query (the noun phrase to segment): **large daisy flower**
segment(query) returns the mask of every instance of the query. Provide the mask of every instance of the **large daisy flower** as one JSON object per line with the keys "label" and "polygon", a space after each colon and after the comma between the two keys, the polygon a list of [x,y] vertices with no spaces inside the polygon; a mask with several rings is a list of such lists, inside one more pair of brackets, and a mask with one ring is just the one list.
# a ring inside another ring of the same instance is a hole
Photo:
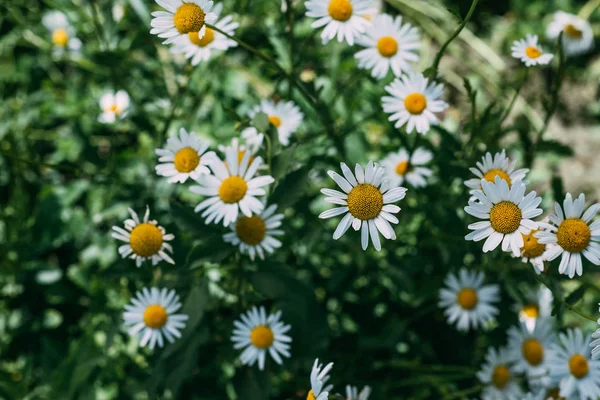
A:
{"label": "large daisy flower", "polygon": [[536,387],[547,383],[548,364],[550,348],[555,339],[555,336],[551,322],[547,319],[538,319],[532,331],[525,323],[521,323],[519,327],[511,327],[508,331],[508,347],[511,352],[511,356],[515,363],[514,365],[515,371],[526,374],[530,384]]}
{"label": "large daisy flower", "polygon": [[264,307],[253,307],[250,311],[240,316],[240,320],[234,321],[235,328],[231,339],[234,343],[234,349],[244,349],[240,356],[241,363],[252,367],[258,360],[258,366],[260,370],[264,369],[265,362],[267,351],[275,362],[279,364],[283,362],[281,356],[288,358],[290,357],[290,344],[293,339],[285,334],[291,329],[290,325],[284,324],[281,320],[281,311],[268,315],[268,317]]}
{"label": "large daisy flower", "polygon": [[369,386],[365,386],[362,391],[358,392],[358,388],[355,386],[346,385],[346,400],[368,400],[371,393],[371,389]]}
{"label": "large daisy flower", "polygon": [[369,241],[369,235],[376,250],[382,250],[378,230],[387,239],[396,240],[396,235],[390,223],[398,224],[399,220],[392,214],[400,212],[400,207],[391,204],[404,198],[407,189],[402,187],[390,188],[388,181],[384,179],[385,170],[370,160],[365,169],[357,163],[354,175],[346,163],[340,163],[344,177],[333,171],[328,171],[328,175],[339,185],[343,192],[330,189],[322,189],[321,193],[327,196],[324,201],[342,206],[322,212],[318,217],[325,219],[345,214],[333,235],[334,240],[338,239],[352,226],[355,231],[361,230],[361,239],[362,249],[366,251]]}
{"label": "large daisy flower", "polygon": [[66,50],[75,51],[80,50],[82,44],[80,40],[75,37],[75,31],[68,21],[66,15],[59,11],[52,11],[47,13],[43,16],[42,23],[49,31],[51,40],[53,44],[55,54],[63,54]]}
{"label": "large daisy flower", "polygon": [[333,366],[333,362],[329,363],[324,367],[320,364],[318,359],[316,359],[313,365],[311,372],[310,379],[311,385],[311,389],[308,394],[307,400],[328,400],[329,391],[333,390],[333,385],[324,386],[330,378],[329,373]]}
{"label": "large daisy flower", "polygon": [[251,153],[246,151],[240,163],[238,159],[238,152],[233,149],[228,149],[226,153],[226,163],[218,159],[211,163],[210,167],[214,175],[201,175],[195,180],[200,186],[193,186],[189,189],[195,193],[209,197],[196,206],[195,211],[199,212],[204,210],[201,215],[206,218],[205,222],[209,224],[213,222],[218,223],[223,219],[223,225],[227,226],[238,219],[239,211],[249,218],[254,214],[260,214],[264,208],[264,204],[255,196],[263,196],[267,193],[264,187],[275,181],[272,176],[266,176],[254,177],[262,162],[262,157],[257,157],[250,163]]}
{"label": "large daisy flower", "polygon": [[417,28],[413,27],[408,23],[402,25],[402,16],[394,18],[387,14],[379,14],[372,19],[373,25],[366,30],[365,34],[358,38],[358,43],[367,49],[362,50],[355,54],[359,68],[372,70],[371,75],[376,78],[383,79],[391,69],[396,76],[400,77],[402,73],[412,71],[409,62],[418,62],[419,58],[416,52],[420,46],[420,40]]}
{"label": "large daisy flower", "polygon": [[501,349],[497,350],[493,348],[489,348],[485,357],[485,362],[482,366],[480,371],[477,373],[477,377],[485,386],[482,393],[482,400],[497,400],[510,398],[511,395],[520,400],[523,393],[518,383],[518,379],[515,379],[515,372],[511,362],[510,353],[507,349]]}
{"label": "large daisy flower", "polygon": [[531,333],[532,333],[538,320],[551,318],[551,314],[553,298],[552,292],[546,286],[540,286],[538,290],[532,290],[526,293],[524,301],[516,305],[516,310],[518,313],[520,320]]}
{"label": "large daisy flower", "polygon": [[119,90],[117,93],[109,92],[103,94],[100,100],[100,106],[103,112],[98,116],[98,121],[102,123],[113,123],[118,119],[124,118],[127,114],[130,102],[130,98],[127,92],[123,90]]}
{"label": "large daisy flower", "polygon": [[423,148],[418,148],[410,155],[406,149],[400,149],[398,152],[389,154],[381,163],[386,172],[385,176],[388,180],[391,186],[395,187],[403,184],[405,180],[412,186],[416,188],[428,186],[426,179],[432,175],[432,170],[422,166],[432,161],[433,155],[430,151]]}
{"label": "large daisy flower", "polygon": [[547,36],[552,39],[558,38],[561,32],[563,32],[562,41],[564,51],[566,55],[571,56],[579,55],[587,52],[593,48],[594,44],[594,36],[592,28],[588,21],[575,15],[560,11],[554,14],[554,18],[547,29]]}
{"label": "large daisy flower", "polygon": [[466,240],[480,241],[487,238],[483,248],[483,253],[496,249],[502,242],[502,250],[506,251],[510,248],[515,256],[520,256],[524,243],[523,234],[528,234],[530,230],[538,228],[538,224],[531,219],[540,215],[543,211],[538,207],[541,202],[541,197],[537,197],[535,191],[530,192],[527,196],[524,196],[526,188],[521,181],[514,182],[510,189],[506,181],[497,176],[494,183],[481,179],[482,190],[473,192],[477,201],[471,200],[465,210],[469,215],[485,220],[468,225],[472,232],[465,236]]}
{"label": "large daisy flower", "polygon": [[314,28],[320,28],[325,26],[321,34],[323,45],[337,36],[338,43],[344,40],[352,46],[357,38],[361,36],[372,23],[364,15],[373,14],[377,11],[372,9],[371,0],[308,0],[305,4],[307,9],[306,16],[317,19],[311,26]]}
{"label": "large daisy flower", "polygon": [[128,257],[135,260],[138,268],[145,260],[151,260],[153,265],[155,265],[162,260],[174,264],[173,260],[166,252],[173,252],[171,245],[167,242],[174,239],[174,234],[166,234],[164,227],[157,226],[157,221],[149,219],[150,208],[148,206],[142,221],[136,212],[129,208],[131,219],[125,220],[124,225],[125,229],[113,225],[112,238],[126,242],[127,244],[120,246],[118,250],[120,255],[124,258]]}
{"label": "large daisy flower", "polygon": [[304,116],[299,107],[293,101],[282,101],[275,103],[268,100],[262,100],[260,104],[253,109],[250,113],[250,117],[253,118],[256,114],[261,112],[267,115],[270,124],[277,130],[279,142],[285,146],[289,145],[289,141],[292,134],[295,133],[302,122]]}
{"label": "large daisy flower", "polygon": [[509,187],[515,182],[522,179],[523,181],[529,169],[521,169],[515,170],[516,165],[516,161],[511,161],[506,155],[505,149],[500,152],[496,153],[492,156],[492,154],[488,152],[482,157],[481,161],[476,163],[476,168],[472,167],[469,170],[477,177],[468,180],[464,182],[467,187],[469,187],[471,193],[476,190],[482,190],[481,181],[484,179],[489,182],[494,182],[496,176],[498,176],[509,184]]}
{"label": "large daisy flower", "polygon": [[553,58],[553,54],[544,53],[541,47],[538,43],[538,36],[528,34],[525,39],[523,39],[514,42],[511,48],[512,56],[513,57],[520,60],[528,67],[539,65],[545,65],[550,63]]}
{"label": "large daisy flower", "polygon": [[203,38],[207,31],[206,23],[214,23],[217,19],[217,15],[213,12],[211,12],[214,2],[209,0],[155,0],[155,2],[168,11],[157,11],[152,13],[153,18],[151,21],[152,28],[150,33],[166,39],[163,43],[168,44],[173,42],[178,38],[185,35],[189,35],[199,40]]}
{"label": "large daisy flower", "polygon": [[179,297],[174,290],[160,289],[154,287],[150,289],[144,288],[136,293],[136,297],[131,299],[131,303],[125,306],[125,311],[123,315],[125,326],[129,327],[129,334],[137,337],[142,347],[148,345],[151,350],[156,346],[163,347],[165,337],[172,344],[176,338],[181,338],[180,330],[185,328],[185,323],[188,319],[188,315],[182,314],[175,314],[181,307]]}
{"label": "large daisy flower", "polygon": [[539,223],[545,229],[535,234],[541,244],[551,244],[546,253],[547,260],[551,261],[562,255],[559,267],[559,273],[567,275],[571,278],[576,274],[582,276],[582,255],[595,265],[600,265],[600,220],[590,223],[600,209],[600,204],[596,203],[591,206],[584,213],[585,197],[582,193],[577,200],[573,200],[572,195],[568,192],[561,208],[559,203],[555,202],[554,213],[549,216],[551,224]]}
{"label": "large daisy flower", "polygon": [[384,89],[392,96],[386,96],[382,97],[384,112],[391,114],[388,121],[395,121],[395,127],[399,128],[406,125],[406,132],[411,133],[415,128],[418,133],[425,134],[430,130],[430,126],[438,124],[438,119],[434,113],[439,113],[443,111],[448,107],[447,103],[439,99],[443,96],[444,90],[444,86],[440,83],[438,84],[432,83],[420,73],[412,72],[396,79]]}
{"label": "large daisy flower", "polygon": [[448,319],[448,324],[456,324],[458,331],[466,331],[470,329],[478,329],[494,319],[498,313],[498,309],[492,304],[499,301],[499,285],[483,285],[484,277],[483,272],[473,271],[469,271],[463,268],[459,271],[458,276],[450,272],[444,281],[445,287],[440,289],[440,297],[439,306],[445,309],[444,313]]}
{"label": "large daisy flower", "polygon": [[216,155],[213,151],[206,152],[209,146],[209,142],[200,138],[193,132],[188,133],[184,128],[180,128],[179,137],[172,137],[167,140],[166,148],[162,149],[156,149],[156,153],[159,157],[159,164],[155,167],[157,175],[169,177],[168,181],[172,183],[178,182],[183,184],[190,177],[197,180],[200,175],[210,173],[208,166],[216,159]]}

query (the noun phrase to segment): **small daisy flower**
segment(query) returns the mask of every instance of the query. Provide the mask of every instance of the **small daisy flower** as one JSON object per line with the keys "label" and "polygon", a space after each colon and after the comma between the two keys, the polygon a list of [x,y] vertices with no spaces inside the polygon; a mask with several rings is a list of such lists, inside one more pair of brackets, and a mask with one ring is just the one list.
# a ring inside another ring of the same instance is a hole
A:
{"label": "small daisy flower", "polygon": [[[241,163],[247,150],[250,154],[249,164],[251,164],[254,160],[255,154],[259,151],[262,146],[264,138],[264,135],[260,133],[253,127],[248,127],[242,131],[240,137],[236,137],[232,138],[230,146],[222,145],[217,146],[219,151],[225,154],[230,149],[238,154],[238,162]],[[269,166],[261,165],[261,169],[264,169]]]}
{"label": "small daisy flower", "polygon": [[131,303],[125,306],[125,311],[123,315],[126,327],[129,327],[129,334],[138,338],[142,347],[148,345],[151,350],[158,344],[159,347],[163,347],[165,337],[169,343],[172,343],[181,336],[180,330],[185,328],[185,323],[188,319],[188,315],[182,314],[175,314],[181,307],[179,297],[174,290],[160,289],[154,287],[150,289],[146,288],[137,292],[135,297],[131,299]]}
{"label": "small daisy flower", "polygon": [[477,176],[464,182],[466,186],[470,189],[470,193],[482,189],[481,180],[484,179],[489,182],[494,182],[496,177],[497,176],[506,181],[510,187],[515,182],[522,179],[523,181],[529,169],[523,169],[515,170],[516,165],[516,161],[511,161],[506,155],[505,149],[500,152],[496,153],[492,156],[488,151],[482,158],[481,161],[476,163],[477,168],[470,168],[470,171]]}
{"label": "small daisy flower", "polygon": [[103,112],[99,115],[98,120],[99,122],[107,124],[114,123],[116,120],[124,118],[127,114],[130,103],[130,98],[127,92],[123,90],[120,90],[115,93],[108,92],[103,95],[100,100],[100,107]]}
{"label": "small daisy flower", "polygon": [[374,247],[377,251],[382,250],[378,230],[387,239],[396,240],[396,235],[390,223],[396,224],[400,221],[392,214],[399,213],[400,207],[391,204],[404,198],[407,189],[402,187],[390,188],[389,182],[384,179],[385,170],[370,160],[365,169],[356,163],[355,175],[345,163],[341,163],[343,177],[333,171],[328,171],[328,175],[339,185],[343,192],[330,189],[322,189],[321,193],[327,196],[324,201],[342,206],[322,212],[318,217],[325,219],[344,214],[333,235],[334,240],[338,239],[352,226],[356,232],[361,228],[361,243],[363,251],[367,249],[370,237]]}
{"label": "small daisy flower", "polygon": [[281,226],[284,214],[275,214],[277,207],[276,205],[271,205],[264,210],[260,215],[255,215],[248,217],[244,215],[239,217],[235,223],[231,224],[232,232],[228,233],[223,236],[225,242],[238,246],[242,254],[248,254],[253,261],[257,255],[263,260],[265,257],[265,252],[272,254],[277,248],[281,247],[281,242],[274,237],[281,236],[284,232],[280,229],[276,229]]}
{"label": "small daisy flower", "polygon": [[551,323],[548,319],[538,319],[532,332],[525,323],[521,323],[519,327],[511,327],[508,331],[508,347],[511,352],[511,356],[514,361],[514,368],[516,372],[526,374],[529,380],[530,385],[537,386],[544,383],[547,378],[550,348],[554,341],[555,337]]}
{"label": "small daisy flower", "polygon": [[430,126],[438,124],[438,120],[434,113],[439,113],[448,108],[448,104],[439,98],[443,97],[444,88],[443,84],[429,83],[429,80],[420,73],[412,72],[396,79],[384,89],[392,96],[386,96],[382,97],[383,105],[383,111],[391,115],[388,119],[395,122],[395,127],[399,128],[406,125],[406,132],[410,133],[414,130],[421,134],[425,134],[430,130]]}
{"label": "small daisy flower", "polygon": [[544,53],[541,47],[538,43],[538,36],[528,34],[525,39],[523,39],[514,42],[511,48],[512,53],[512,57],[520,60],[528,67],[539,65],[548,65],[553,58],[552,54]]}
{"label": "small daisy flower", "polygon": [[482,393],[482,400],[491,400],[506,399],[512,396],[520,400],[522,399],[522,392],[517,379],[514,378],[516,374],[512,366],[510,355],[508,349],[501,349],[497,350],[493,348],[489,348],[485,357],[485,362],[482,366],[480,371],[477,373],[477,377],[485,386]]}
{"label": "small daisy flower", "polygon": [[550,373],[553,380],[559,382],[560,396],[567,398],[574,398],[582,400],[592,399],[591,400],[600,398],[600,361],[594,361],[590,359],[590,353],[589,346],[590,338],[585,339],[580,329],[569,329],[566,333],[562,333],[558,336],[560,342],[553,345],[549,363]]}
{"label": "small daisy flower", "polygon": [[387,14],[378,14],[372,19],[373,25],[366,30],[365,34],[359,37],[358,43],[365,48],[354,55],[358,62],[358,67],[364,69],[371,69],[371,75],[378,79],[383,79],[391,69],[396,76],[400,77],[403,71],[408,73],[412,70],[409,62],[418,62],[419,58],[416,52],[420,46],[420,39],[417,28],[413,27],[408,23],[402,25],[402,16],[394,18]]}
{"label": "small daisy flower", "polygon": [[423,148],[418,148],[410,155],[406,149],[400,149],[398,152],[389,154],[381,163],[386,172],[385,178],[389,181],[391,187],[395,187],[403,184],[405,180],[412,186],[416,188],[428,186],[426,179],[432,175],[432,170],[423,166],[432,160],[433,154],[429,151]]}
{"label": "small daisy flower", "polygon": [[514,256],[520,256],[524,242],[523,235],[538,228],[538,224],[531,219],[540,215],[543,211],[538,207],[542,200],[541,197],[537,197],[535,191],[530,192],[527,196],[524,196],[526,188],[524,184],[520,181],[515,182],[510,189],[506,181],[496,176],[494,184],[484,179],[481,180],[483,190],[474,192],[475,200],[470,200],[465,210],[469,215],[485,220],[468,225],[468,229],[474,231],[465,236],[466,240],[480,241],[487,238],[483,247],[483,253],[496,249],[502,242],[502,250],[506,251],[510,248]]}
{"label": "small daisy flower", "polygon": [[158,37],[166,39],[162,44],[168,44],[173,42],[184,35],[190,35],[199,40],[203,38],[207,31],[206,23],[214,23],[217,19],[217,15],[213,12],[211,12],[214,2],[207,0],[155,0],[157,4],[168,11],[157,11],[152,13],[153,18],[151,21],[152,28],[150,34],[156,34]]}
{"label": "small daisy flower", "polygon": [[333,362],[329,363],[324,367],[320,364],[318,359],[316,359],[313,365],[310,376],[311,388],[307,396],[307,400],[327,400],[328,398],[329,392],[333,389],[333,385],[324,386],[330,378],[329,373],[333,366]]}
{"label": "small daisy flower", "polygon": [[522,261],[525,263],[530,262],[537,274],[539,274],[544,271],[545,263],[547,261],[547,249],[553,245],[542,244],[536,236],[539,231],[538,229],[533,229],[527,234],[522,234],[524,243],[521,249],[521,253]]}
{"label": "small daisy flower", "polygon": [[439,306],[445,309],[444,313],[448,319],[448,324],[456,324],[458,331],[466,331],[470,329],[478,329],[494,319],[498,313],[498,309],[492,304],[499,301],[499,285],[483,285],[484,277],[483,272],[477,271],[469,271],[463,268],[459,271],[458,276],[450,272],[444,281],[445,287],[440,289],[440,297]]}
{"label": "small daisy flower", "polygon": [[210,173],[208,166],[216,159],[216,155],[213,151],[206,152],[209,146],[209,142],[201,139],[192,132],[188,133],[184,128],[180,128],[179,137],[172,137],[167,140],[166,148],[162,149],[156,149],[156,153],[159,157],[159,164],[155,167],[157,175],[168,177],[169,183],[185,183],[189,177],[196,180],[201,175]]}
{"label": "small daisy flower", "polygon": [[576,56],[587,52],[594,47],[594,36],[592,28],[588,21],[575,15],[559,11],[554,14],[554,18],[547,29],[547,36],[551,39],[557,39],[562,31],[563,32],[562,41],[564,51],[567,56]]}
{"label": "small daisy flower", "polygon": [[82,44],[80,40],[75,37],[75,31],[68,21],[66,15],[59,11],[50,11],[43,16],[42,23],[49,31],[51,36],[51,40],[54,46],[54,53],[58,55],[63,54],[66,50],[75,51],[80,50]]}
{"label": "small daisy flower", "polygon": [[299,107],[293,101],[282,101],[275,103],[268,100],[262,100],[260,104],[253,109],[250,113],[250,118],[254,118],[256,114],[261,112],[267,115],[270,124],[277,129],[279,142],[284,146],[288,146],[291,135],[296,132],[296,131],[302,122],[304,116]]}
{"label": "small daisy flower", "polygon": [[355,386],[346,385],[346,400],[368,400],[371,393],[371,389],[369,386],[365,386],[361,392],[359,394],[358,390],[359,389]]}
{"label": "small daisy flower", "polygon": [[524,303],[515,305],[519,316],[519,319],[531,333],[534,330],[536,323],[539,319],[547,319],[551,318],[551,314],[553,298],[552,292],[546,286],[542,286],[537,290],[533,290],[526,293]]}
{"label": "small daisy flower", "polygon": [[173,252],[172,246],[167,242],[174,239],[174,234],[166,234],[164,227],[157,226],[157,221],[153,220],[149,220],[150,207],[146,207],[146,211],[143,220],[140,219],[137,213],[130,208],[128,209],[132,218],[125,220],[124,225],[125,229],[113,225],[112,237],[128,243],[120,246],[118,250],[120,255],[124,258],[128,257],[136,261],[136,266],[140,267],[143,262],[150,259],[154,265],[163,260],[174,265],[173,259],[166,252]]}
{"label": "small daisy flower", "polygon": [[254,177],[262,163],[262,157],[257,157],[250,163],[251,154],[247,151],[240,163],[238,159],[238,152],[233,149],[228,149],[226,153],[226,162],[216,159],[209,165],[214,175],[201,175],[195,180],[200,186],[193,186],[189,189],[194,193],[209,197],[196,206],[195,213],[204,210],[201,216],[206,218],[205,223],[209,224],[213,222],[218,223],[223,219],[223,225],[227,226],[238,219],[239,212],[248,217],[254,214],[261,214],[265,205],[255,196],[263,196],[267,193],[264,187],[274,182],[273,176],[264,176]]}
{"label": "small daisy flower", "polygon": [[364,33],[371,23],[365,16],[376,12],[372,7],[372,0],[308,0],[305,4],[307,11],[306,16],[318,19],[310,26],[315,29],[325,26],[321,34],[323,44],[325,44],[337,36],[338,42],[346,41],[351,47],[359,36]]}
{"label": "small daisy flower", "polygon": [[240,356],[240,359],[243,365],[253,366],[258,360],[258,366],[260,370],[264,369],[265,362],[267,351],[275,362],[281,365],[283,363],[281,356],[288,358],[290,357],[290,344],[293,339],[285,334],[292,329],[290,325],[284,324],[281,320],[281,311],[268,315],[268,317],[264,307],[253,307],[250,311],[240,316],[240,320],[234,321],[235,328],[231,339],[234,343],[234,349],[244,349]]}

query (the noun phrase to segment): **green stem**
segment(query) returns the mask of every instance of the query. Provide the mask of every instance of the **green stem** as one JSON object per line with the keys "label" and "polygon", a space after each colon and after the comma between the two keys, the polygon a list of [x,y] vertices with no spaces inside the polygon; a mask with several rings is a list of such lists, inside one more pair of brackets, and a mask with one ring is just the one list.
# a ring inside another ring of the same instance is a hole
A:
{"label": "green stem", "polygon": [[552,87],[552,95],[551,102],[546,115],[542,129],[538,132],[538,137],[535,143],[536,145],[542,138],[544,134],[547,130],[551,119],[556,111],[558,106],[560,89],[561,89],[562,83],[564,77],[565,63],[565,57],[562,42],[563,32],[559,36],[557,41],[557,45],[559,56],[559,67],[554,79]]}
{"label": "green stem", "polygon": [[484,386],[484,385],[480,384],[454,393],[444,397],[443,398],[442,400],[446,400],[457,399],[463,397],[469,397],[469,396],[482,390]]}
{"label": "green stem", "polygon": [[509,105],[504,112],[500,120],[500,126],[510,114],[514,106],[522,88],[523,87],[526,80],[527,80],[529,69],[525,69],[525,71],[517,87]]}

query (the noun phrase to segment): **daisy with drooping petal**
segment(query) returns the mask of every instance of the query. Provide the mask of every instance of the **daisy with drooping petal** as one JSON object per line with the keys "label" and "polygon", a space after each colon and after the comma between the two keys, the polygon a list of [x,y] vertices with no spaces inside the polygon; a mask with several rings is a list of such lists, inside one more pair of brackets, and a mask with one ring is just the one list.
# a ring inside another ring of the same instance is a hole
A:
{"label": "daisy with drooping petal", "polygon": [[174,290],[160,289],[153,287],[150,289],[144,288],[136,293],[136,297],[132,298],[130,304],[126,305],[123,317],[125,322],[125,326],[129,327],[129,334],[138,338],[142,347],[148,345],[151,350],[157,345],[163,347],[165,337],[169,343],[172,343],[181,336],[180,330],[185,328],[185,323],[188,319],[188,315],[182,314],[175,314],[181,307],[179,297]]}
{"label": "daisy with drooping petal", "polygon": [[535,229],[526,234],[522,234],[524,243],[521,249],[521,253],[522,261],[525,263],[529,262],[533,266],[536,273],[539,274],[544,271],[545,263],[547,261],[547,250],[554,245],[540,243],[536,235],[541,230]]}
{"label": "daisy with drooping petal", "polygon": [[480,371],[477,373],[477,377],[485,386],[482,393],[482,400],[491,400],[506,399],[514,396],[521,400],[522,392],[515,375],[517,375],[513,369],[509,351],[503,348],[498,350],[489,347],[485,357],[485,362],[482,366]]}
{"label": "daisy with drooping petal", "polygon": [[410,155],[406,149],[401,149],[396,153],[389,154],[381,163],[386,172],[385,178],[389,180],[390,186],[395,187],[403,184],[405,180],[412,186],[416,188],[428,186],[426,179],[432,175],[432,170],[423,166],[432,160],[433,154],[429,151],[423,148],[418,148]]}
{"label": "daisy with drooping petal", "polygon": [[371,393],[371,389],[369,386],[365,386],[361,392],[359,394],[358,390],[359,389],[355,386],[346,385],[346,400],[368,400],[369,397]]}
{"label": "daisy with drooping petal", "polygon": [[308,0],[305,4],[307,9],[306,16],[318,19],[310,25],[313,28],[320,28],[325,26],[321,34],[323,44],[325,44],[337,36],[338,42],[346,41],[351,47],[360,35],[364,33],[371,23],[364,15],[373,14],[377,11],[373,9],[371,0]]}
{"label": "daisy with drooping petal", "polygon": [[143,220],[140,219],[137,213],[130,208],[128,210],[132,218],[125,220],[124,225],[125,229],[113,225],[112,237],[128,243],[120,246],[118,250],[120,255],[124,258],[128,257],[136,261],[136,266],[140,267],[143,262],[151,259],[153,266],[162,260],[174,264],[173,260],[167,253],[167,251],[172,253],[173,250],[170,244],[165,242],[174,239],[174,234],[166,234],[164,227],[157,226],[157,221],[153,220],[149,220],[150,207],[147,207]]}
{"label": "daisy with drooping petal", "polygon": [[371,69],[371,75],[378,79],[383,79],[391,69],[396,76],[400,77],[403,72],[411,72],[411,67],[408,62],[418,62],[419,58],[416,52],[420,46],[420,39],[417,28],[412,26],[408,23],[402,25],[402,16],[394,18],[387,14],[379,14],[372,19],[373,25],[366,30],[365,34],[359,37],[358,43],[365,48],[354,55],[358,62],[358,67],[364,69]]}
{"label": "daisy with drooping petal", "polygon": [[524,245],[523,234],[527,234],[532,230],[538,228],[538,224],[531,219],[540,215],[543,211],[538,207],[542,200],[541,197],[537,197],[535,191],[530,192],[527,196],[524,196],[526,187],[521,181],[514,182],[510,189],[506,181],[497,176],[492,184],[485,179],[481,179],[482,189],[472,192],[477,200],[470,200],[465,210],[469,215],[485,220],[468,225],[468,229],[474,231],[465,236],[466,240],[480,241],[487,238],[483,247],[483,253],[496,249],[502,242],[502,250],[506,251],[510,248],[515,256],[519,256]]}
{"label": "daisy with drooping petal", "polygon": [[399,213],[400,207],[391,204],[404,198],[407,189],[402,187],[390,188],[389,182],[383,178],[386,170],[370,160],[365,169],[356,163],[355,175],[345,163],[341,163],[341,167],[344,177],[333,171],[328,171],[328,175],[339,185],[343,192],[330,189],[322,189],[321,193],[327,196],[324,201],[342,206],[322,212],[318,217],[325,219],[345,214],[339,223],[333,235],[334,240],[338,239],[352,226],[355,231],[361,230],[361,241],[362,249],[366,250],[370,237],[374,247],[377,251],[381,250],[381,244],[378,232],[382,234],[384,238],[395,240],[396,235],[390,223],[396,224],[400,221],[392,214]]}
{"label": "daisy with drooping petal", "polygon": [[571,193],[567,193],[562,209],[559,203],[555,201],[554,212],[548,216],[552,224],[539,223],[545,229],[535,234],[540,243],[550,245],[546,252],[547,259],[551,261],[562,255],[559,267],[559,273],[567,275],[571,278],[576,274],[582,276],[582,255],[595,265],[600,265],[600,227],[600,220],[590,223],[600,209],[600,204],[596,203],[589,207],[584,214],[585,195],[581,193],[578,199],[573,200]]}
{"label": "daisy with drooping petal", "polygon": [[153,18],[151,21],[152,28],[150,34],[156,34],[158,37],[166,39],[162,44],[168,44],[173,42],[178,38],[185,35],[189,35],[198,40],[202,39],[205,35],[207,31],[206,23],[214,23],[217,19],[217,15],[213,12],[211,12],[214,2],[210,0],[155,0],[157,4],[168,11],[157,11],[152,13]]}
{"label": "daisy with drooping petal", "polygon": [[557,39],[562,31],[563,32],[562,43],[564,51],[567,56],[576,56],[587,52],[594,47],[594,36],[592,28],[588,21],[575,15],[559,11],[554,14],[554,18],[547,29],[547,36],[551,39]]}
{"label": "daisy with drooping petal", "polygon": [[507,182],[510,187],[515,181],[523,180],[529,170],[527,169],[523,169],[515,170],[517,160],[511,161],[506,155],[505,149],[501,152],[496,153],[492,156],[488,151],[482,158],[481,161],[476,163],[477,168],[470,168],[470,171],[477,177],[464,181],[465,185],[471,189],[470,193],[473,193],[473,191],[482,189],[481,180],[484,179],[489,182],[494,182],[496,175]]}
{"label": "daisy with drooping petal", "polygon": [[116,120],[124,118],[127,114],[130,102],[130,98],[127,92],[123,90],[119,90],[117,93],[108,92],[103,95],[100,100],[100,106],[103,112],[98,116],[98,121],[102,123],[114,123]]}
{"label": "daisy with drooping petal", "polygon": [[45,27],[49,30],[54,48],[54,53],[58,55],[63,54],[66,50],[75,51],[80,50],[82,44],[80,40],[75,37],[75,32],[73,28],[69,23],[66,15],[59,11],[50,11],[43,16],[42,22]]}
{"label": "daisy with drooping petal", "polygon": [[299,107],[293,101],[280,101],[276,103],[268,100],[262,100],[260,104],[253,109],[250,113],[250,118],[254,118],[257,114],[261,112],[267,115],[270,124],[277,130],[279,142],[285,146],[289,145],[290,138],[296,131],[302,122],[304,116]]}
{"label": "daisy with drooping petal", "polygon": [[206,152],[209,146],[209,142],[201,139],[192,132],[189,133],[182,127],[179,132],[179,137],[172,137],[167,140],[166,148],[162,149],[156,149],[156,153],[159,157],[159,164],[155,167],[157,175],[168,177],[169,183],[184,183],[190,177],[195,180],[201,175],[210,173],[208,166],[216,159],[216,155],[213,151]]}
{"label": "daisy with drooping petal", "polygon": [[552,292],[546,286],[540,286],[538,290],[532,290],[526,293],[524,301],[520,304],[517,304],[515,308],[519,315],[519,319],[531,333],[534,330],[536,323],[539,319],[547,319],[551,318],[551,313],[553,298]]}
{"label": "daisy with drooping petal", "polygon": [[521,323],[519,327],[511,327],[508,331],[508,347],[511,352],[511,357],[514,361],[514,368],[516,372],[522,373],[526,374],[530,385],[537,387],[541,385],[545,385],[548,381],[548,363],[550,348],[554,341],[555,337],[550,319],[538,319],[532,332],[525,323]]}
{"label": "daisy with drooping petal", "polygon": [[470,329],[478,329],[494,319],[498,313],[498,309],[492,304],[499,301],[499,285],[483,285],[484,276],[483,272],[477,271],[469,271],[463,268],[459,271],[458,276],[450,272],[444,281],[445,287],[440,289],[440,297],[439,306],[445,309],[444,313],[448,319],[448,323],[452,324],[456,323],[456,328],[460,331],[466,331]]}
{"label": "daisy with drooping petal", "polygon": [[391,115],[388,121],[396,121],[394,127],[399,128],[406,125],[406,132],[410,133],[414,130],[421,134],[425,134],[430,130],[430,126],[438,124],[438,119],[434,113],[439,113],[448,108],[448,104],[439,98],[443,97],[444,90],[444,85],[432,83],[420,73],[412,72],[396,79],[384,89],[392,96],[386,96],[382,97],[383,105],[383,111]]}
{"label": "daisy with drooping petal", "polygon": [[196,206],[195,212],[203,211],[201,216],[206,218],[205,222],[209,224],[213,222],[218,223],[223,219],[223,225],[227,226],[237,220],[240,210],[245,216],[250,217],[254,214],[261,214],[265,205],[255,196],[263,196],[267,193],[264,187],[275,181],[271,176],[264,176],[254,177],[262,162],[262,157],[257,157],[250,163],[251,154],[247,151],[240,163],[238,159],[238,152],[233,149],[228,149],[226,153],[226,162],[216,159],[209,165],[214,175],[201,175],[195,180],[199,185],[190,187],[191,192],[209,197]]}
{"label": "daisy with drooping petal", "polygon": [[285,334],[292,329],[290,325],[284,324],[281,320],[281,310],[267,316],[266,311],[264,307],[253,307],[250,311],[240,316],[241,321],[239,320],[234,321],[235,328],[231,339],[234,343],[234,349],[244,349],[240,356],[240,359],[243,365],[253,366],[258,360],[258,366],[260,370],[264,369],[267,352],[275,362],[281,365],[283,361],[281,357],[289,358],[292,338]]}
{"label": "daisy with drooping petal", "polygon": [[333,385],[324,386],[330,378],[329,373],[333,366],[333,362],[331,362],[324,367],[320,364],[318,359],[316,359],[313,365],[310,376],[311,388],[307,396],[307,400],[327,400],[328,398],[329,392],[333,389]]}
{"label": "daisy with drooping petal", "polygon": [[541,47],[538,43],[538,36],[528,34],[525,39],[523,39],[514,42],[511,48],[512,57],[519,59],[528,67],[539,65],[545,65],[550,63],[553,58],[553,54],[544,53]]}

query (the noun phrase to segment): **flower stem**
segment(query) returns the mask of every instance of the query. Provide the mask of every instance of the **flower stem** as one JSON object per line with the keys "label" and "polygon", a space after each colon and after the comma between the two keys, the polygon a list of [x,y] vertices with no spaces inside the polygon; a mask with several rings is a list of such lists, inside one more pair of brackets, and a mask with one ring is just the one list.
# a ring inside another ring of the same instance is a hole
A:
{"label": "flower stem", "polygon": [[504,112],[500,120],[501,125],[510,114],[514,106],[522,88],[523,87],[526,80],[527,80],[529,69],[525,69],[525,71],[523,74],[522,78],[517,87],[509,105]]}

